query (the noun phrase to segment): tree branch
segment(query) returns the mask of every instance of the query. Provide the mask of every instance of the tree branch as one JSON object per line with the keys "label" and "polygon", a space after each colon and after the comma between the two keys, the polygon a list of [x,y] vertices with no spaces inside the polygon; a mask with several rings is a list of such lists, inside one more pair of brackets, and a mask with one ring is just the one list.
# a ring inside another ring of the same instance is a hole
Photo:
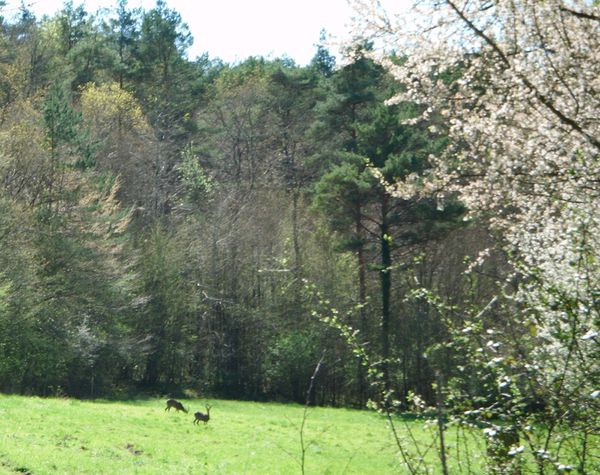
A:
{"label": "tree branch", "polygon": [[[526,87],[532,91],[537,99],[553,114],[558,118],[560,122],[582,135],[595,147],[600,151],[600,141],[585,131],[577,121],[571,118],[566,115],[556,107],[551,99],[540,92],[536,86],[526,77],[521,74],[516,74]],[[512,68],[507,56],[497,43],[474,24],[455,4],[453,0],[446,0],[446,2],[475,35],[481,38],[496,52],[503,63],[509,68]]]}
{"label": "tree branch", "polygon": [[576,11],[569,8],[568,7],[560,6],[559,9],[562,12],[568,13],[576,17],[589,20],[596,21],[600,22],[600,16],[587,13],[583,12]]}

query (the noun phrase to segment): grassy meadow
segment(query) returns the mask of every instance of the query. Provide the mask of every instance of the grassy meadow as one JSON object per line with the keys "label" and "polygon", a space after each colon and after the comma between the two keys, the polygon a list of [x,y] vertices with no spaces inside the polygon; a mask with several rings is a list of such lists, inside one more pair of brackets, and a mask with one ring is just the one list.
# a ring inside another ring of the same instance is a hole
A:
{"label": "grassy meadow", "polygon": [[[300,405],[213,400],[183,400],[190,413],[165,412],[165,399],[134,400],[125,402],[103,401],[87,401],[0,395],[0,473],[61,474],[203,474],[280,474],[301,473],[301,456],[300,431],[304,410]],[[328,408],[309,408],[305,424],[305,473],[324,474],[372,474],[403,473],[394,443],[385,420],[374,412]],[[206,402],[212,405],[210,423],[193,425],[193,412],[203,409]],[[418,438],[431,439],[432,434],[422,422],[408,422]],[[426,458],[437,456],[432,448]]]}
{"label": "grassy meadow", "polygon": [[[183,401],[190,413],[165,412],[165,399],[136,400],[127,402],[89,401],[10,396],[0,396],[0,473],[64,474],[105,473],[109,474],[262,473],[301,473],[300,429],[304,408],[300,406],[212,400],[211,421],[207,424],[194,425],[192,412],[204,409],[205,400]],[[311,408],[308,412],[304,433],[308,447],[305,456],[306,473],[398,473],[399,466],[385,421],[371,412],[339,409]]]}
{"label": "grassy meadow", "polygon": [[[100,400],[88,401],[65,398],[46,398],[0,395],[0,474],[112,474],[302,474],[301,429],[305,408],[301,405],[217,400],[182,400],[190,413],[164,412],[166,399],[143,399],[120,402]],[[378,474],[409,473],[400,462],[400,456],[386,420],[375,412],[333,408],[308,408],[303,431],[305,448],[304,474]],[[437,451],[433,442],[436,436],[435,425],[427,425],[421,420],[400,417],[395,424],[396,431],[413,461],[421,457],[425,462],[417,467],[420,473],[441,473]],[[445,433],[450,473],[485,473],[485,444],[480,430],[470,433],[451,427]],[[209,424],[193,424],[193,412],[204,409],[206,402],[212,405]],[[533,461],[527,456],[522,473],[537,473]],[[590,455],[598,453],[598,438],[590,440]],[[415,441],[419,447],[420,454],[415,449]]]}

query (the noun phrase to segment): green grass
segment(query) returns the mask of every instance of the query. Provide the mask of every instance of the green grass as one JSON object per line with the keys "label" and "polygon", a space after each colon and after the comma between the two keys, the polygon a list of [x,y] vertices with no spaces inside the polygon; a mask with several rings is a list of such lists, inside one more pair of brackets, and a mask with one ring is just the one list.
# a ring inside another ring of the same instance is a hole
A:
{"label": "green grass", "polygon": [[[298,405],[212,400],[211,419],[208,424],[193,425],[192,412],[204,409],[205,400],[184,400],[191,414],[164,412],[164,399],[140,400],[127,402],[85,401],[0,395],[0,473],[63,474],[203,474],[281,474],[300,473],[300,428],[304,408]],[[384,420],[373,412],[328,408],[309,408],[304,432],[307,445],[305,464],[306,473],[332,474],[351,473],[369,474],[402,473],[390,433]]]}
{"label": "green grass", "polygon": [[[190,413],[165,412],[165,399],[132,400],[124,402],[9,396],[0,395],[0,474],[112,474],[301,474],[300,429],[305,409],[301,405],[214,400],[183,400]],[[380,474],[407,473],[385,418],[371,411],[325,408],[308,408],[304,430],[306,474]],[[419,473],[441,473],[435,440],[437,436],[435,424],[429,426],[422,420],[400,416],[395,422],[396,431],[414,466],[421,456],[424,461],[419,467]],[[445,433],[450,473],[485,473],[485,444],[481,430],[468,431],[451,426]],[[193,411],[203,410],[206,403],[212,404],[210,423],[193,425]],[[526,474],[536,471],[529,455],[524,461]],[[599,440],[593,439],[594,453]]]}
{"label": "green grass", "polygon": [[[300,429],[305,408],[299,405],[215,400],[183,400],[190,413],[165,412],[165,399],[134,400],[125,402],[58,399],[0,395],[0,474],[189,474],[301,474]],[[306,474],[378,474],[407,473],[385,418],[373,412],[345,409],[309,408],[304,430]],[[395,420],[395,428],[414,466],[419,457],[424,457],[418,472],[441,473],[435,440],[437,436],[436,424],[427,426],[424,421],[406,416]],[[485,442],[480,429],[469,431],[450,426],[445,434],[450,473],[485,473]],[[193,425],[193,411],[203,410],[206,402],[212,405],[210,423]],[[535,468],[531,455],[524,454],[524,473],[535,473]],[[589,441],[589,453],[598,456],[598,438]]]}

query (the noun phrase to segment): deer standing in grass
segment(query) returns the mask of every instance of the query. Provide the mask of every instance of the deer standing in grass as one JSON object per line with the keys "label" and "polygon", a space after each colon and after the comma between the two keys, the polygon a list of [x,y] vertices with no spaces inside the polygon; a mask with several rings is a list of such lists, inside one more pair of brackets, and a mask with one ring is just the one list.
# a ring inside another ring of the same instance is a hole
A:
{"label": "deer standing in grass", "polygon": [[182,403],[174,399],[168,399],[166,403],[167,405],[165,409],[165,411],[170,411],[171,408],[175,408],[177,412],[180,411],[184,411],[182,412],[188,413],[188,410],[184,407]]}
{"label": "deer standing in grass", "polygon": [[205,414],[201,412],[196,412],[195,414],[195,418],[194,423],[197,424],[201,421],[202,421],[206,424],[210,419],[210,410],[211,406],[209,405],[205,405],[207,413]]}

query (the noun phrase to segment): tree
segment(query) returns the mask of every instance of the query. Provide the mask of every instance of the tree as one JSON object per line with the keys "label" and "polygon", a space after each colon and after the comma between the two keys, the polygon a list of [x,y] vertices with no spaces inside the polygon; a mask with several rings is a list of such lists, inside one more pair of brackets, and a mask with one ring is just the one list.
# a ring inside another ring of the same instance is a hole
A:
{"label": "tree", "polygon": [[106,83],[102,85],[89,84],[80,90],[80,106],[84,125],[97,145],[95,159],[97,170],[110,173],[121,178],[121,187],[118,195],[124,205],[146,208],[151,206],[152,193],[147,193],[151,187],[151,181],[145,169],[149,165],[153,147],[153,133],[139,103],[131,93],[123,89],[116,83]]}
{"label": "tree", "polygon": [[69,107],[62,92],[50,90],[42,112],[36,111],[26,102],[17,103],[7,119],[11,125],[1,135],[3,153],[1,165],[2,181],[0,200],[7,215],[2,223],[3,249],[12,249],[0,256],[9,272],[2,281],[6,296],[0,324],[3,329],[3,345],[12,349],[2,355],[5,361],[0,378],[0,383],[6,390],[50,394],[66,391],[72,394],[91,395],[108,390],[116,380],[115,370],[122,361],[122,351],[116,351],[126,336],[114,309],[127,307],[127,292],[123,285],[119,242],[129,220],[128,213],[122,211],[115,198],[117,183],[109,178],[96,176],[91,166],[79,166],[83,162],[88,163],[78,117]]}
{"label": "tree", "polygon": [[142,14],[138,46],[135,50],[138,67],[133,75],[136,95],[153,130],[155,138],[154,149],[151,154],[153,175],[152,194],[153,203],[148,211],[149,217],[158,218],[170,214],[176,202],[177,176],[177,167],[181,159],[181,152],[188,144],[195,126],[194,115],[202,91],[203,77],[202,65],[189,63],[185,57],[186,50],[193,41],[186,24],[182,20],[180,14],[166,6],[165,2],[159,0],[154,8]]}
{"label": "tree", "polygon": [[311,62],[311,66],[316,69],[319,73],[326,77],[330,77],[334,72],[336,63],[336,59],[325,46],[326,38],[326,30],[321,30],[318,44],[317,45],[317,51]]}
{"label": "tree", "polygon": [[125,79],[131,77],[135,69],[139,67],[136,63],[136,49],[140,34],[137,16],[139,12],[136,10],[131,11],[127,9],[127,0],[119,0],[116,10],[117,17],[109,20],[105,27],[108,31],[109,40],[116,51],[118,59],[114,67],[117,81],[120,88],[124,88]]}
{"label": "tree", "polygon": [[193,283],[185,279],[186,267],[182,250],[171,234],[160,225],[156,225],[146,233],[140,247],[141,258],[138,262],[137,270],[140,276],[138,292],[144,299],[144,305],[139,308],[142,317],[135,317],[131,323],[138,339],[146,342],[140,363],[143,368],[141,372],[141,381],[145,387],[154,388],[161,386],[180,386],[189,379],[188,369],[191,365],[192,343],[197,336],[193,332],[193,304],[196,300]]}
{"label": "tree", "polygon": [[[46,85],[49,59],[49,49],[43,40],[40,26],[35,16],[23,3],[20,8],[20,14],[17,21],[9,26],[8,31],[10,42],[13,46],[11,57],[12,68],[10,72],[6,71],[3,76],[9,79],[13,90],[12,95],[15,100],[19,95],[30,96]],[[19,77],[14,77],[15,73]]]}
{"label": "tree", "polygon": [[[590,412],[597,404],[598,372],[592,369],[598,355],[591,342],[597,338],[599,317],[596,294],[598,270],[600,210],[597,158],[600,152],[600,124],[594,119],[600,100],[597,91],[600,10],[597,2],[552,0],[547,2],[448,0],[422,3],[409,24],[401,24],[396,17],[387,16],[375,2],[354,2],[363,11],[361,27],[395,50],[408,55],[403,65],[381,57],[383,63],[405,88],[393,101],[411,100],[425,105],[423,118],[435,113],[447,118],[452,146],[439,156],[428,189],[459,193],[474,215],[485,214],[502,237],[514,267],[518,289],[512,294],[515,325],[522,330],[514,341],[503,340],[504,357],[515,351],[521,357],[512,363],[511,379],[525,368],[540,368],[532,372],[527,369],[528,393],[538,394],[545,402],[538,419],[549,431],[544,441],[532,439],[527,423],[515,420],[518,430],[528,441],[542,471],[553,459],[558,467],[561,454],[545,457],[556,429],[561,424],[581,433],[584,454]],[[417,178],[404,180],[396,193],[409,195],[417,190]],[[458,78],[451,82],[443,80],[445,74]]]}
{"label": "tree", "polygon": [[[378,271],[378,305],[381,313],[378,317],[378,348],[383,362],[381,367],[387,387],[392,387],[389,364],[394,353],[391,344],[398,327],[393,320],[392,301],[393,295],[392,274],[397,273],[398,261],[402,263],[408,253],[432,239],[440,236],[438,223],[454,221],[461,212],[460,206],[448,206],[445,213],[437,209],[435,202],[417,197],[402,199],[391,196],[381,183],[394,183],[413,173],[420,174],[429,167],[428,155],[446,144],[442,135],[428,132],[426,127],[418,127],[402,124],[402,119],[416,114],[416,107],[408,103],[389,107],[382,102],[392,94],[391,80],[368,56],[369,46],[353,51],[354,62],[337,72],[332,78],[334,89],[339,94],[329,99],[331,119],[337,130],[342,130],[339,145],[345,148],[331,162],[340,162],[323,175],[316,188],[316,205],[328,215],[331,225],[339,234],[343,248],[356,252],[358,261],[359,289],[359,320],[356,324],[365,338],[370,338],[366,307],[367,277],[367,265]],[[407,369],[402,379],[404,398],[412,381],[425,379],[420,373],[416,379]],[[402,340],[402,348],[411,348],[411,337]],[[405,289],[396,292],[400,300],[404,300]],[[379,257],[374,258],[371,253],[375,246]],[[405,315],[400,319],[405,321],[409,318]],[[405,330],[409,327],[405,324],[401,327]]]}
{"label": "tree", "polygon": [[53,175],[53,163],[48,160],[46,146],[44,139],[45,133],[42,115],[35,107],[31,100],[19,100],[4,109],[3,132],[0,136],[0,143],[2,147],[2,152],[0,164],[0,173],[2,177],[3,193],[7,196],[33,206],[38,204],[46,197],[48,177]]}
{"label": "tree", "polygon": [[[69,85],[71,91],[76,92],[80,86],[92,81],[99,80],[112,61],[111,56],[106,44],[106,38],[97,26],[94,17],[89,15],[82,4],[74,8],[72,1],[67,1],[62,10],[52,18],[44,20],[42,28],[45,39],[49,47],[54,49],[53,56],[55,62],[51,66],[54,81],[62,82]],[[58,60],[57,57],[66,59]]]}
{"label": "tree", "polygon": [[280,68],[270,76],[270,103],[272,107],[275,145],[279,149],[281,156],[279,167],[285,189],[292,197],[292,234],[294,253],[294,270],[297,277],[301,274],[302,261],[299,237],[299,202],[302,193],[306,188],[311,175],[307,165],[307,159],[314,147],[308,139],[308,131],[314,116],[313,110],[316,100],[316,82],[307,71],[296,68]]}
{"label": "tree", "polygon": [[[320,165],[318,172],[321,176],[315,188],[316,193],[314,204],[328,215],[330,227],[340,234],[339,248],[343,251],[349,251],[355,253],[357,264],[356,269],[357,285],[356,300],[359,307],[357,326],[363,334],[367,335],[367,259],[366,252],[367,238],[365,234],[364,211],[370,190],[371,176],[364,173],[366,163],[364,158],[357,155],[357,136],[358,124],[370,120],[372,108],[377,100],[377,91],[383,70],[363,55],[361,51],[369,46],[361,45],[352,52],[356,60],[333,74],[326,83],[326,91],[322,105],[316,107],[317,122],[312,126],[313,140],[326,145],[316,150],[314,161]],[[358,363],[356,380],[361,405],[366,400],[365,387],[365,377],[362,366]]]}
{"label": "tree", "polygon": [[175,11],[167,8],[166,3],[162,0],[158,0],[154,9],[144,13],[141,28],[141,42],[140,55],[146,70],[158,68],[161,82],[165,84],[169,82],[175,64],[182,59],[186,49],[190,46],[193,41],[186,24],[182,22],[181,16]]}
{"label": "tree", "polygon": [[154,8],[143,13],[142,17],[137,57],[139,68],[137,72],[138,94],[142,94],[142,102],[148,114],[150,122],[157,132],[159,140],[171,140],[182,132],[179,128],[183,127],[190,119],[193,92],[190,74],[194,71],[185,60],[185,53],[193,40],[187,26],[182,20],[179,13],[167,7],[164,1],[158,0]]}

